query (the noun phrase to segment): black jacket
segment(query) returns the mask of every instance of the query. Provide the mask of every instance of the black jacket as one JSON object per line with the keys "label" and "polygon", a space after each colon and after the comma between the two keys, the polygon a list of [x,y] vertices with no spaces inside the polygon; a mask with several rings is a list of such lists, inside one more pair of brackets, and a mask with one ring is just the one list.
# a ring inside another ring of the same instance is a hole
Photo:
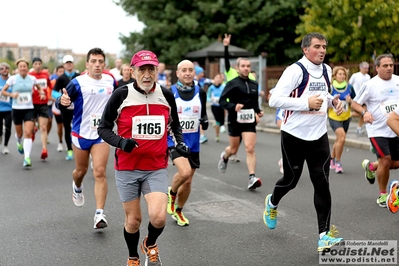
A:
{"label": "black jacket", "polygon": [[221,107],[228,110],[229,116],[229,121],[235,121],[237,117],[237,113],[235,110],[236,104],[242,104],[245,106],[241,109],[254,109],[255,113],[259,114],[262,110],[259,108],[258,97],[258,82],[248,79],[244,79],[239,76],[228,82],[225,87],[219,100],[219,103]]}

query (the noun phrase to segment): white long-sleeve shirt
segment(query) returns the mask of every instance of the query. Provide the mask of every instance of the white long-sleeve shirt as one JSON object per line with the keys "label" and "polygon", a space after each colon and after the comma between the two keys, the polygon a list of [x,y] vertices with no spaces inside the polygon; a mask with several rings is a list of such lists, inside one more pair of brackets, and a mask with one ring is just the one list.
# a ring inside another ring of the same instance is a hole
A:
{"label": "white long-sleeve shirt", "polygon": [[369,74],[364,74],[360,72],[356,72],[358,73],[355,73],[350,77],[349,82],[353,87],[356,95],[359,93],[361,86],[371,78]]}
{"label": "white long-sleeve shirt", "polygon": [[372,124],[366,122],[366,129],[369,138],[374,137],[380,137],[393,138],[397,136],[386,123],[389,113],[395,110],[396,107],[399,103],[399,76],[393,74],[391,80],[383,80],[378,75],[363,84],[359,92],[353,100],[355,102],[361,105],[365,104],[367,105],[367,109],[373,116],[374,120]]}
{"label": "white long-sleeve shirt", "polygon": [[[303,77],[303,72],[300,66],[295,63],[286,68],[279,80],[271,96],[269,103],[270,107],[280,108],[285,109],[285,117],[282,125],[281,130],[286,132],[298,138],[305,140],[317,140],[327,132],[327,108],[332,107],[332,101],[334,97],[327,92],[329,90],[327,81],[323,75],[323,64],[315,65],[304,56],[299,61],[305,68],[309,74],[309,79],[301,95],[299,95],[298,86],[302,83]],[[309,109],[308,98],[315,95],[319,95],[325,100],[321,108],[317,111]],[[327,72],[328,80],[331,80],[331,67],[325,65]]]}

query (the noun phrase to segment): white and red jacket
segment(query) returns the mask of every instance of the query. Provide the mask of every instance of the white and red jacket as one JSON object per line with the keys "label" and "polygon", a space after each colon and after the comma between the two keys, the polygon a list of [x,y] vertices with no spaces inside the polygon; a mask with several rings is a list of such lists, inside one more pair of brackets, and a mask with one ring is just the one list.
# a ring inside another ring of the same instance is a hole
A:
{"label": "white and red jacket", "polygon": [[[176,142],[183,142],[183,138],[178,116],[175,99],[171,91],[157,84],[148,94],[136,87],[136,83],[131,83],[115,90],[108,102],[104,110],[98,130],[100,137],[109,144],[116,147],[114,167],[119,171],[130,171],[135,170],[150,171],[168,168],[168,151],[167,138],[168,134],[174,137]],[[138,147],[135,147],[131,153],[125,152],[119,148],[120,142],[124,138],[134,138],[138,143]],[[113,132],[114,122],[117,126],[117,133]]]}

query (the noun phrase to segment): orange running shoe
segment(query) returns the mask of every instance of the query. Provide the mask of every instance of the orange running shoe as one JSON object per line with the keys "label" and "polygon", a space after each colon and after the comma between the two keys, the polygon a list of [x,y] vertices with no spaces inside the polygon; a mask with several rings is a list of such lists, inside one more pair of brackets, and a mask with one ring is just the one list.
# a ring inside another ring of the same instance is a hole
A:
{"label": "orange running shoe", "polygon": [[175,211],[175,207],[176,195],[175,196],[171,195],[171,187],[168,187],[168,199],[167,210],[168,214],[173,215]]}
{"label": "orange running shoe", "polygon": [[159,256],[159,251],[157,245],[158,244],[155,244],[151,246],[147,246],[146,243],[148,237],[147,237],[142,241],[141,246],[142,251],[146,256],[145,265],[152,266],[162,266],[162,263]]}
{"label": "orange running shoe", "polygon": [[127,266],[141,266],[140,261],[137,257],[135,258],[129,258],[127,262]]}
{"label": "orange running shoe", "polygon": [[179,226],[187,226],[189,225],[189,221],[184,215],[182,211],[180,210],[181,211],[177,211],[170,217],[176,221]]}
{"label": "orange running shoe", "polygon": [[45,160],[48,156],[48,154],[47,149],[44,149],[43,147],[41,155],[41,159]]}
{"label": "orange running shoe", "polygon": [[399,181],[395,180],[392,180],[390,184],[388,197],[387,198],[387,206],[390,212],[391,211],[393,213],[397,213],[399,209],[399,200],[398,196],[399,188]]}

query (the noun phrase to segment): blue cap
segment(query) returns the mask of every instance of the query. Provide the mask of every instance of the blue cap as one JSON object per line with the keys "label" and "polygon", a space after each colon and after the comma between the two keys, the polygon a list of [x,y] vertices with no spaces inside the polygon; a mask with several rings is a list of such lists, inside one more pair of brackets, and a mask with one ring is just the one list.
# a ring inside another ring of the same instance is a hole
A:
{"label": "blue cap", "polygon": [[197,75],[204,72],[204,69],[203,68],[199,66],[196,66],[194,67],[196,74]]}

